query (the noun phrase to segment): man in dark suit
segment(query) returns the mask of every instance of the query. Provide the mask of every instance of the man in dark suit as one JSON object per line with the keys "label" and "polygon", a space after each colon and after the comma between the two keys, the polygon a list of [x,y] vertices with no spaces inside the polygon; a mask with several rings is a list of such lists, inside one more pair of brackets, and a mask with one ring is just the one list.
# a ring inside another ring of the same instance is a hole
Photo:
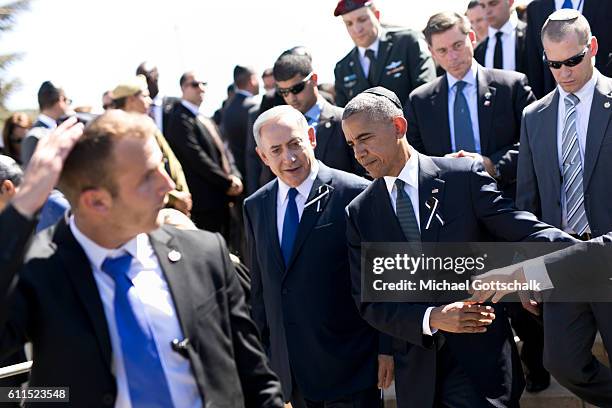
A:
{"label": "man in dark suit", "polygon": [[341,16],[355,47],[336,64],[335,72],[336,105],[343,107],[357,94],[373,86],[383,86],[395,92],[401,101],[405,101],[412,90],[436,77],[436,69],[420,33],[407,29],[393,29],[382,27],[379,20],[380,13],[371,1],[359,0],[340,0],[334,12],[334,16]]}
{"label": "man in dark suit", "polygon": [[244,215],[248,246],[248,264],[252,278],[252,314],[263,336],[263,341],[270,354],[272,368],[280,376],[285,397],[295,407],[377,407],[380,394],[376,387],[378,366],[381,387],[389,387],[393,376],[391,356],[378,356],[378,333],[361,318],[351,297],[350,272],[346,247],[345,206],[368,185],[368,180],[330,168],[314,157],[315,130],[308,125],[302,113],[289,106],[279,106],[264,112],[253,125],[258,155],[277,177],[246,200]]}
{"label": "man in dark suit", "polygon": [[114,110],[103,115],[91,123],[68,157],[59,184],[70,201],[74,215],[37,236],[28,253],[22,271],[16,275],[3,273],[0,289],[5,303],[1,336],[3,352],[18,347],[28,340],[33,343],[34,359],[29,386],[62,386],[70,388],[70,406],[80,407],[129,406],[221,406],[282,407],[279,382],[267,366],[266,360],[223,240],[219,235],[198,231],[181,231],[168,227],[158,228],[158,215],[166,194],[173,186],[163,167],[162,156],[153,136],[157,128],[151,120],[142,116]]}
{"label": "man in dark suit", "polygon": [[[612,209],[609,196],[612,167],[609,158],[612,154],[612,108],[612,80],[593,68],[592,57],[599,56],[598,39],[592,35],[586,18],[576,11],[563,9],[553,13],[546,22],[542,31],[543,46],[550,70],[558,85],[555,90],[525,110],[521,131],[521,145],[518,163],[517,194],[517,206],[533,213],[544,221],[584,240],[612,231]],[[612,350],[612,329],[608,324],[612,310],[611,303],[547,303],[544,310],[545,364],[560,383],[585,400],[599,406],[612,406],[612,371],[597,361],[590,351],[596,330],[601,331],[608,350]],[[575,352],[578,343],[580,352]]]}
{"label": "man in dark suit", "polygon": [[192,72],[187,72],[181,76],[180,82],[183,98],[174,108],[168,119],[167,132],[166,137],[172,149],[181,163],[192,195],[193,205],[191,213],[193,221],[199,228],[222,233],[229,241],[230,215],[230,206],[233,197],[240,195],[243,189],[240,174],[234,166],[216,126],[211,120],[200,114],[199,110],[205,91],[205,84]]}
{"label": "man in dark suit", "polygon": [[70,111],[70,99],[66,97],[64,90],[54,84],[50,81],[46,81],[41,84],[38,93],[38,101],[40,112],[36,121],[23,139],[21,147],[21,158],[22,166],[26,168],[39,140],[47,135],[52,130],[56,128],[58,120]]}
{"label": "man in dark suit", "polygon": [[166,133],[166,128],[169,114],[177,103],[180,103],[180,98],[174,97],[164,96],[160,94],[159,85],[159,74],[157,66],[154,65],[144,60],[136,69],[136,75],[143,75],[146,79],[148,89],[152,102],[147,113],[152,117],[162,134]]}
{"label": "man in dark suit", "polygon": [[315,157],[329,167],[363,176],[366,172],[356,161],[352,151],[346,143],[341,126],[342,109],[332,105],[320,96],[317,86],[319,76],[313,70],[311,60],[307,55],[283,54],[276,60],[273,70],[278,93],[283,97],[286,103],[302,113],[310,126],[314,128],[316,138]]}
{"label": "man in dark suit", "polygon": [[493,68],[516,71],[527,74],[526,43],[525,45],[527,25],[519,19],[511,10],[515,0],[480,0],[480,4],[484,9],[489,24],[488,31],[488,37],[481,42],[475,49],[474,56],[478,63],[488,68]]}
{"label": "man in dark suit", "polygon": [[598,39],[599,51],[595,61],[595,67],[605,76],[612,77],[612,38],[609,27],[612,16],[612,2],[605,0],[534,0],[527,6],[527,20],[526,47],[529,64],[527,74],[534,93],[537,98],[541,98],[556,88],[556,82],[543,60],[543,50],[541,38],[541,30],[549,15],[562,8],[572,8],[581,12],[589,22],[592,32]]}
{"label": "man in dark suit", "polygon": [[[520,122],[523,109],[535,100],[524,74],[484,68],[473,60],[475,36],[466,18],[457,14],[450,16],[446,14],[433,16],[428,23],[424,33],[434,60],[446,71],[445,75],[414,90],[404,108],[409,125],[407,136],[411,145],[421,153],[434,156],[441,156],[461,150],[481,155],[488,173],[494,177],[507,196],[513,198],[515,193],[516,163],[515,156],[508,154],[509,150],[517,150],[520,136]],[[456,44],[460,44],[460,49],[452,49]]]}
{"label": "man in dark suit", "polygon": [[238,169],[242,176],[246,178],[246,156],[248,113],[249,109],[256,105],[256,101],[253,97],[259,93],[259,81],[257,73],[252,68],[237,65],[234,69],[233,76],[234,80],[235,94],[223,112],[222,125],[223,134],[228,143],[235,160]]}
{"label": "man in dark suit", "polygon": [[361,298],[361,242],[421,241],[426,242],[462,242],[572,239],[560,231],[538,221],[533,215],[515,210],[511,201],[501,196],[494,181],[482,168],[481,162],[467,158],[436,158],[420,154],[409,145],[405,136],[408,126],[397,97],[388,90],[378,87],[358,95],[346,106],[343,117],[343,128],[348,143],[353,147],[357,159],[376,180],[347,207],[347,227],[354,298],[363,317],[376,328],[394,337],[398,407],[517,407],[524,382],[511,330],[502,307],[479,305],[468,306],[460,302],[449,305],[392,302],[380,303],[363,302]]}

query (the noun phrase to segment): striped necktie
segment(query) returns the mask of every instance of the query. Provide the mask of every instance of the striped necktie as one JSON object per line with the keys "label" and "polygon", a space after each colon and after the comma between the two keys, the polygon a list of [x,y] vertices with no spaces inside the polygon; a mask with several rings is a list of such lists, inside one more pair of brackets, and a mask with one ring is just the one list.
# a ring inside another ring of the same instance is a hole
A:
{"label": "striped necktie", "polygon": [[404,234],[408,241],[421,241],[421,238],[419,229],[412,203],[410,198],[404,190],[405,182],[398,178],[397,177],[395,184],[397,192],[396,205],[396,214]]}
{"label": "striped necktie", "polygon": [[583,169],[581,159],[576,127],[576,106],[580,101],[578,97],[574,94],[570,94],[564,98],[566,110],[562,138],[562,160],[563,168],[562,172],[563,186],[565,197],[567,226],[573,230],[576,234],[581,235],[588,229],[588,222],[584,207],[583,180]]}

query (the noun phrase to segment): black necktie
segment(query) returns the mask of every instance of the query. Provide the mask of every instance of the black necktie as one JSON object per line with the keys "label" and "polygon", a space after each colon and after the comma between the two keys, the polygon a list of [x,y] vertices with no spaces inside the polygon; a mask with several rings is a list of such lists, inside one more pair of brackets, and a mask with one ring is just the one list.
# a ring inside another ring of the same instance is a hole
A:
{"label": "black necktie", "polygon": [[494,50],[493,68],[503,69],[503,57],[502,42],[502,38],[501,38],[503,34],[500,30],[495,34],[496,38],[496,42]]}
{"label": "black necktie", "polygon": [[374,73],[376,57],[373,49],[367,49],[365,52],[365,56],[369,59],[370,63],[367,78],[371,85],[374,86],[375,82],[375,77]]}

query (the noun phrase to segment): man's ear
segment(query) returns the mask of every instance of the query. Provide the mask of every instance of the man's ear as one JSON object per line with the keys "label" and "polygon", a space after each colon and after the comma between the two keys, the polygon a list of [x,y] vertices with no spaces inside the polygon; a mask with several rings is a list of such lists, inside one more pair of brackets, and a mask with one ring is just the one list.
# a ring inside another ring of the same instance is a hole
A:
{"label": "man's ear", "polygon": [[16,193],[16,189],[14,184],[9,180],[4,180],[0,185],[0,195],[5,195],[9,198],[10,198]]}
{"label": "man's ear", "polygon": [[475,31],[471,30],[468,33],[468,37],[474,48],[476,47],[476,41],[477,43]]}
{"label": "man's ear", "polygon": [[315,87],[318,86],[318,75],[315,73],[313,73],[311,77],[311,80]]}
{"label": "man's ear", "polygon": [[313,149],[316,148],[317,143],[316,140],[316,133],[314,127],[312,127],[312,126],[308,128],[308,138],[311,145]]}
{"label": "man's ear", "polygon": [[398,116],[393,119],[393,123],[396,131],[396,135],[398,139],[400,139],[405,136],[408,130],[408,124],[406,119],[402,116]]}
{"label": "man's ear", "polygon": [[256,146],[256,152],[262,161],[266,166],[270,167],[268,159],[263,151],[258,147],[260,146]]}
{"label": "man's ear", "polygon": [[78,199],[79,211],[84,211],[101,215],[106,215],[111,210],[113,203],[113,198],[109,191],[102,188],[96,188],[87,190],[81,193]]}

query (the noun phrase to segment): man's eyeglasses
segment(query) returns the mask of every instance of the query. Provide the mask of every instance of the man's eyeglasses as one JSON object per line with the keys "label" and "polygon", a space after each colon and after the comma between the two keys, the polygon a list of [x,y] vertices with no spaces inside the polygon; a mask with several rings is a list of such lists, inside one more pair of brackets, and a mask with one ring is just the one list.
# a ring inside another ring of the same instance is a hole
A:
{"label": "man's eyeglasses", "polygon": [[284,97],[289,95],[289,93],[296,94],[298,94],[304,90],[306,84],[310,79],[312,77],[313,73],[311,72],[310,74],[306,76],[303,80],[289,88],[281,88],[277,87],[276,89],[279,94]]}
{"label": "man's eyeglasses", "polygon": [[573,67],[581,63],[585,57],[591,45],[587,45],[582,52],[571,57],[563,61],[554,61],[548,60],[544,52],[543,59],[544,63],[549,67],[555,69],[560,69],[562,65],[566,65],[568,67]]}
{"label": "man's eyeglasses", "polygon": [[194,88],[197,88],[201,86],[203,86],[202,87],[207,85],[207,82],[199,81],[193,81],[189,83],[189,87],[190,86]]}

